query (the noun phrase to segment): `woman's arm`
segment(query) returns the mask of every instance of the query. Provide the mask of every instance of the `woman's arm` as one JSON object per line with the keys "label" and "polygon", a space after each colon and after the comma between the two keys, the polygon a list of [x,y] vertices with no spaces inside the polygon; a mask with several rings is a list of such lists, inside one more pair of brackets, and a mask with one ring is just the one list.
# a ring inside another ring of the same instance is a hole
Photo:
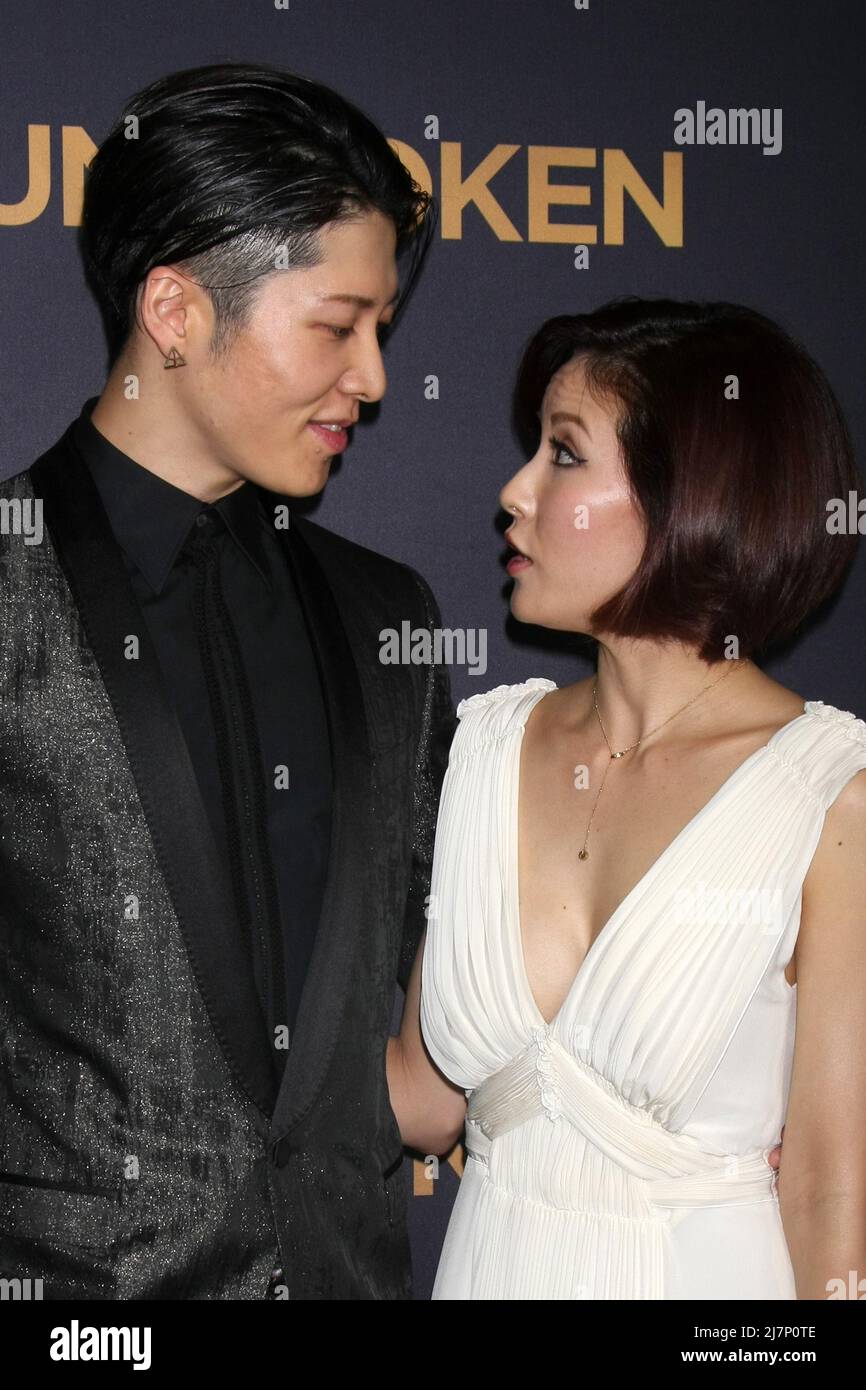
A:
{"label": "woman's arm", "polygon": [[828,1299],[833,1281],[866,1280],[866,770],[853,776],[828,810],[820,841],[804,884],[802,914],[797,945],[797,1014],[795,1047],[778,1194],[785,1235],[794,1269],[798,1299]]}
{"label": "woman's arm", "polygon": [[391,1102],[404,1144],[424,1154],[445,1155],[462,1135],[466,1110],[465,1093],[446,1079],[431,1060],[423,1041],[420,1024],[421,971],[426,938],[425,928],[411,971],[399,1036],[390,1038],[387,1045],[386,1070]]}

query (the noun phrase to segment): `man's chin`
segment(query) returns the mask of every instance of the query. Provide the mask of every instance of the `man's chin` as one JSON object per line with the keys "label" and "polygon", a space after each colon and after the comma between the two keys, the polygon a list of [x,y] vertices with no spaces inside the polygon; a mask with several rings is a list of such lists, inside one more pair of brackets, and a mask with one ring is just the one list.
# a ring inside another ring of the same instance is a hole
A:
{"label": "man's chin", "polygon": [[301,468],[292,469],[278,468],[266,476],[260,476],[254,480],[258,485],[271,492],[290,498],[302,499],[316,496],[323,491],[329,479],[331,458],[325,458],[312,466],[306,464]]}

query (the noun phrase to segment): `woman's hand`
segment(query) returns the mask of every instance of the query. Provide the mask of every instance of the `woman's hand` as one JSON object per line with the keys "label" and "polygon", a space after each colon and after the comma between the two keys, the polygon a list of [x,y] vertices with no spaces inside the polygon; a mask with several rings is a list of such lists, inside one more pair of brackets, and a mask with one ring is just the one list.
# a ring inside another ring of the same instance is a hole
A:
{"label": "woman's hand", "polygon": [[768,1162],[776,1171],[776,1179],[774,1185],[778,1191],[778,1183],[785,1126],[782,1126],[780,1143],[771,1150],[768,1155]]}

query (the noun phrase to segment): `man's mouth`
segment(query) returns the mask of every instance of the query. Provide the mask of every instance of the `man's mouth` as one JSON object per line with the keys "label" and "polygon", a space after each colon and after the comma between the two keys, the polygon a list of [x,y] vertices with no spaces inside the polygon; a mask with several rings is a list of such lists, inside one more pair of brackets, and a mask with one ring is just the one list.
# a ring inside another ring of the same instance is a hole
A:
{"label": "man's mouth", "polygon": [[349,442],[348,427],[355,422],[350,420],[337,422],[311,421],[308,426],[329,449],[336,453],[342,453],[347,447]]}

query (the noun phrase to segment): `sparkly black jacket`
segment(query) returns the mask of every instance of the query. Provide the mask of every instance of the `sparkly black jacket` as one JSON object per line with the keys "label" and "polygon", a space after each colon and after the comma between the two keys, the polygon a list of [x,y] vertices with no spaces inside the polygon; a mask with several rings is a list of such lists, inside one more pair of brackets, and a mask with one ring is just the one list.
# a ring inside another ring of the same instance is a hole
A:
{"label": "sparkly black jacket", "polygon": [[[71,441],[71,429],[31,467],[0,487],[0,1277],[42,1278],[45,1299],[407,1299],[412,1293],[400,1135],[388,1096],[384,1061],[396,979],[405,987],[424,924],[439,792],[455,723],[445,666],[381,664],[381,630],[439,626],[439,609],[418,573],[296,516],[281,533],[316,652],[327,708],[334,774],[332,840],[324,903],[295,1032],[278,1092],[251,971],[233,921],[230,886],[216,850],[185,743],[97,492]],[[28,544],[15,522],[26,500],[42,502],[42,543]],[[139,659],[127,660],[131,634],[139,638]]]}

